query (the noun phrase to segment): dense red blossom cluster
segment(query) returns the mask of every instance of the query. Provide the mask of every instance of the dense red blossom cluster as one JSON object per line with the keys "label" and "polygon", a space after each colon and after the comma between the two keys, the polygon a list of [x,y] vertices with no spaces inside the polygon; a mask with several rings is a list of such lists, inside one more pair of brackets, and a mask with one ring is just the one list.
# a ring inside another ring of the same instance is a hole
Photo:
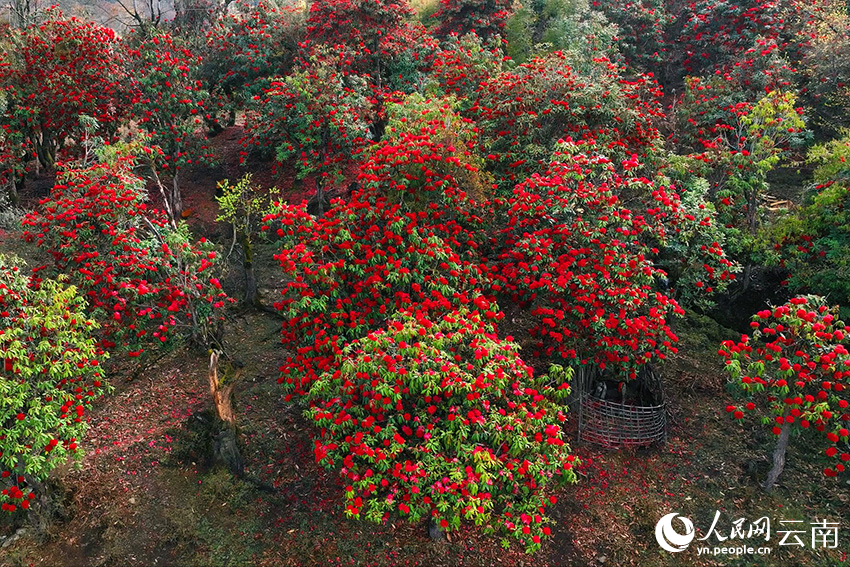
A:
{"label": "dense red blossom cluster", "polygon": [[116,347],[129,351],[130,356],[137,357],[151,344],[165,343],[174,333],[196,332],[198,326],[209,326],[216,309],[222,307],[225,296],[217,279],[211,275],[216,256],[204,239],[194,247],[187,241],[185,233],[170,225],[162,212],[147,207],[140,179],[134,176],[135,158],[122,156],[113,164],[98,164],[86,169],[66,171],[49,196],[40,202],[40,210],[27,215],[25,238],[51,254],[56,270],[69,275],[87,300],[89,313],[101,323],[102,345],[108,349]]}
{"label": "dense red blossom cluster", "polygon": [[74,18],[67,18],[58,12],[50,12],[44,22],[14,33],[14,39],[21,43],[18,50],[4,49],[0,55],[0,87],[5,95],[2,122],[7,134],[17,133],[19,147],[10,149],[15,156],[35,157],[45,166],[51,166],[68,143],[79,144],[88,129],[81,117],[85,115],[98,121],[98,127],[93,134],[110,135],[115,132],[125,113],[127,72],[123,60],[123,46],[112,30]]}
{"label": "dense red blossom cluster", "polygon": [[463,306],[481,310],[483,318],[496,320],[501,316],[475,288],[483,280],[478,266],[463,260],[432,226],[427,212],[403,212],[400,205],[388,203],[382,196],[373,200],[357,199],[347,203],[337,202],[332,210],[322,218],[312,219],[300,207],[284,207],[276,216],[267,216],[266,221],[278,224],[277,233],[285,239],[294,238],[294,244],[284,247],[278,258],[291,281],[276,307],[288,317],[284,327],[284,342],[298,345],[297,354],[283,366],[281,380],[290,392],[305,393],[319,374],[332,366],[344,346],[367,333],[384,327],[389,318],[413,305],[423,312],[437,316]]}
{"label": "dense red blossom cluster", "polygon": [[313,386],[309,397],[316,403],[309,413],[320,431],[315,450],[318,463],[339,469],[346,483],[346,512],[351,516],[385,520],[393,510],[410,519],[432,518],[444,529],[457,529],[462,519],[483,520],[499,532],[520,539],[530,552],[539,548],[541,537],[549,533],[544,512],[552,500],[542,492],[555,477],[574,481],[573,465],[579,462],[570,454],[563,438],[564,411],[558,402],[570,391],[560,375],[535,377],[533,370],[522,362],[512,341],[496,339],[491,321],[463,308],[432,320],[424,310],[401,314],[382,328],[350,344],[343,353],[344,363],[325,372]]}
{"label": "dense red blossom cluster", "polygon": [[494,236],[494,248],[499,251],[491,271],[495,288],[515,302],[529,307],[536,324],[529,331],[539,339],[538,355],[551,356],[556,353],[567,360],[591,361],[601,368],[610,366],[634,379],[636,369],[675,350],[676,337],[669,329],[670,318],[683,312],[676,301],[656,288],[656,278],[664,276],[653,266],[645,235],[661,226],[652,214],[674,213],[677,196],[663,187],[653,190],[653,196],[660,206],[635,215],[619,203],[615,191],[622,179],[615,176],[596,184],[588,174],[594,165],[582,159],[563,163],[554,162],[545,176],[534,175],[516,188],[507,208],[507,225]]}

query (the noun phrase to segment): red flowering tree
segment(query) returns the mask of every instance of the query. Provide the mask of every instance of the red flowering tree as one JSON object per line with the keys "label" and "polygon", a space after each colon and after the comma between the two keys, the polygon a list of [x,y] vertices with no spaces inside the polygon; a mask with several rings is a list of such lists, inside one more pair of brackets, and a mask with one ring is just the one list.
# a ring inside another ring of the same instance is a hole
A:
{"label": "red flowering tree", "polygon": [[207,33],[205,50],[206,54],[197,71],[205,90],[209,92],[219,111],[228,115],[227,122],[234,123],[236,111],[244,109],[251,99],[267,88],[271,79],[289,73],[294,63],[298,49],[298,43],[304,35],[304,20],[303,11],[294,7],[277,8],[266,2],[260,2],[254,6],[241,2],[236,5],[237,11],[229,11],[218,18]]}
{"label": "red flowering tree", "polygon": [[[7,124],[3,124],[0,133],[0,199],[4,199],[8,203],[15,205],[19,204],[19,187],[23,182],[27,167],[28,144],[24,135]],[[5,104],[5,100],[0,97],[0,105]]]}
{"label": "red flowering tree", "polygon": [[[663,238],[647,240],[659,249],[658,255],[653,255],[654,265],[666,272],[671,294],[684,309],[695,307],[707,311],[715,305],[715,298],[722,295],[736,279],[741,266],[729,258],[730,245],[729,230],[719,223],[717,211],[708,197],[708,183],[702,178],[694,178],[688,174],[683,175],[674,169],[682,166],[675,159],[671,159],[671,167],[664,168],[662,172],[674,179],[659,177],[648,188],[656,184],[667,189],[665,193],[668,204],[661,218],[661,228],[664,228]],[[691,163],[686,159],[685,164]]]}
{"label": "red flowering tree", "polygon": [[461,104],[455,97],[427,99],[416,93],[386,107],[387,124],[383,141],[367,150],[359,178],[360,183],[366,188],[402,205],[405,211],[429,210],[429,217],[437,224],[451,220],[461,222],[466,228],[454,235],[453,245],[458,251],[467,248],[473,232],[481,229],[487,204],[493,193],[492,177],[485,169],[485,162],[478,152],[479,135],[473,122],[457,112]]}
{"label": "red flowering tree", "polygon": [[302,207],[282,206],[279,211],[266,217],[266,226],[283,241],[279,258],[288,282],[276,307],[284,317],[283,342],[296,345],[296,356],[286,359],[280,380],[289,393],[305,393],[322,372],[334,366],[336,357],[345,345],[383,327],[397,313],[415,305],[420,312],[437,316],[463,306],[480,310],[486,319],[498,320],[501,316],[496,305],[489,302],[478,290],[482,276],[476,265],[458,255],[449,242],[437,235],[427,211],[405,212],[401,205],[388,202],[386,197],[362,196],[345,203],[337,200],[325,216],[314,220]]}
{"label": "red flowering tree", "polygon": [[324,187],[339,180],[347,165],[365,143],[367,134],[367,122],[363,119],[369,109],[365,95],[366,83],[362,77],[348,74],[336,58],[344,54],[326,50],[316,50],[307,64],[289,75],[272,82],[262,95],[255,97],[255,111],[247,121],[246,128],[248,135],[242,142],[246,146],[274,152],[279,164],[293,158],[299,180],[312,175],[316,183],[316,201],[321,216],[325,205]]}
{"label": "red flowering tree", "polygon": [[793,4],[794,14],[806,23],[798,32],[801,42],[802,59],[798,66],[801,77],[800,95],[805,104],[813,126],[825,137],[838,137],[850,124],[848,120],[850,104],[850,17],[846,10],[830,2],[804,2],[800,1]]}
{"label": "red flowering tree", "polygon": [[52,470],[72,457],[80,458],[80,446],[86,430],[85,414],[92,403],[108,391],[100,364],[108,356],[98,348],[92,333],[98,326],[84,313],[84,300],[77,295],[75,288],[48,279],[28,278],[20,270],[17,259],[0,256],[0,358],[0,389],[4,393],[0,403],[0,506],[5,513],[29,509],[36,497],[34,491]]}
{"label": "red flowering tree", "polygon": [[699,75],[717,69],[728,69],[736,64],[751,67],[755,58],[765,56],[776,49],[786,23],[781,10],[782,3],[772,0],[749,0],[733,2],[709,0],[686,0],[680,4],[671,6],[670,13],[679,15],[681,21],[676,28],[678,32],[673,39],[677,44],[676,49],[686,55],[682,65],[685,72],[691,75]]}
{"label": "red flowering tree", "polygon": [[619,2],[609,2],[594,0],[591,4],[594,9],[603,13],[609,21],[615,23],[619,32],[616,39],[616,45],[630,67],[645,73],[657,72],[670,56],[667,37],[668,28],[673,19],[669,14],[664,0],[643,0]]}
{"label": "red flowering tree", "polygon": [[762,311],[753,317],[752,336],[743,335],[739,341],[723,341],[718,354],[724,358],[732,380],[731,385],[741,398],[740,402],[727,406],[726,411],[741,420],[748,413],[760,418],[763,424],[770,425],[778,440],[773,455],[773,464],[764,486],[768,491],[774,487],[784,467],[786,451],[793,431],[813,429],[825,437],[829,445],[824,453],[837,461],[823,472],[829,477],[845,471],[850,455],[846,449],[850,420],[848,388],[850,377],[850,355],[846,347],[845,324],[835,316],[835,309],[829,309],[823,298],[816,296],[798,296],[782,306]]}
{"label": "red flowering tree", "polygon": [[564,441],[564,408],[561,404],[570,390],[561,369],[550,376],[535,376],[518,356],[518,347],[509,340],[499,340],[481,314],[462,309],[432,320],[424,313],[407,313],[390,321],[385,329],[374,331],[345,347],[335,367],[323,373],[309,391],[312,408],[307,412],[321,432],[315,443],[316,461],[328,468],[338,469],[346,484],[345,505],[347,515],[382,522],[396,512],[413,523],[422,518],[433,519],[443,530],[456,530],[466,520],[494,532],[520,541],[530,553],[540,548],[541,538],[549,534],[544,509],[556,499],[545,494],[555,478],[575,482],[572,466],[577,463]]}
{"label": "red flowering tree", "polygon": [[72,18],[67,18],[59,11],[50,11],[43,23],[12,31],[11,48],[0,51],[0,85],[5,97],[5,105],[0,120],[7,135],[17,136],[13,149],[16,157],[23,153],[25,161],[34,156],[44,167],[52,167],[59,153],[69,142],[78,144],[87,129],[80,119],[83,115],[96,119],[99,129],[98,134],[108,137],[115,132],[123,115],[126,76],[119,41],[113,30]]}
{"label": "red flowering tree", "polygon": [[759,255],[761,246],[755,239],[761,225],[763,212],[759,206],[769,186],[767,176],[795,146],[803,144],[807,133],[802,115],[803,108],[796,107],[794,94],[772,91],[760,96],[753,102],[740,100],[742,95],[731,82],[719,80],[705,82],[698,79],[688,79],[686,94],[678,116],[684,123],[682,140],[691,146],[694,169],[711,182],[710,192],[715,202],[721,222],[728,230],[728,242],[734,243],[735,249],[729,250],[746,265],[740,293],[748,289],[754,264],[754,253]]}
{"label": "red flowering tree", "polygon": [[157,156],[156,167],[163,169],[171,176],[172,186],[167,196],[170,212],[176,219],[182,213],[182,200],[178,180],[181,169],[194,163],[208,161],[212,158],[202,133],[198,131],[204,119],[213,120],[214,116],[208,108],[208,96],[200,81],[196,79],[196,68],[202,59],[166,32],[157,32],[149,37],[136,37],[136,46],[128,51],[129,63],[132,75],[131,90],[132,94],[131,115],[142,131],[148,134],[150,144],[159,147],[161,151]]}
{"label": "red flowering tree", "polygon": [[89,313],[100,323],[102,342],[105,348],[120,347],[135,358],[152,346],[165,343],[170,339],[188,336],[205,348],[211,343],[219,317],[216,313],[226,300],[218,280],[212,274],[216,256],[211,244],[204,239],[193,245],[185,226],[170,223],[162,211],[149,209],[145,201],[144,184],[133,172],[136,162],[133,157],[124,156],[85,169],[60,172],[59,180],[48,197],[41,201],[39,210],[28,214],[24,221],[24,237],[52,255],[56,271],[67,274],[87,300]]}
{"label": "red flowering tree", "polygon": [[[492,240],[496,259],[488,266],[492,289],[527,309],[533,320],[529,331],[537,341],[536,356],[559,357],[568,363],[593,364],[601,368],[610,367],[624,378],[634,378],[640,366],[676,351],[677,338],[669,328],[671,316],[683,313],[676,301],[657,288],[656,279],[666,276],[653,265],[651,257],[659,252],[647,244],[658,238],[665,239],[664,231],[673,228],[679,197],[664,187],[653,187],[651,197],[655,204],[649,206],[644,214],[633,213],[619,202],[615,190],[625,182],[616,176],[605,158],[589,159],[562,155],[562,162],[553,162],[545,176],[534,175],[517,186],[503,213],[508,221]],[[672,217],[665,227],[664,217]]]}
{"label": "red flowering tree", "polygon": [[465,110],[475,102],[480,85],[502,72],[504,55],[493,43],[484,43],[476,34],[468,34],[461,37],[451,36],[441,42],[441,47],[431,58],[430,76],[445,94],[456,96]]}
{"label": "red flowering tree", "polygon": [[440,0],[440,9],[432,16],[440,22],[435,30],[435,36],[442,37],[453,35],[460,36],[472,32],[485,39],[502,34],[512,6],[512,2],[505,0]]}
{"label": "red flowering tree", "polygon": [[569,138],[588,146],[586,153],[602,153],[615,162],[631,158],[632,154],[642,157],[653,148],[660,136],[653,121],[663,115],[657,100],[661,93],[657,86],[645,76],[627,80],[623,77],[621,68],[606,59],[594,59],[592,72],[580,74],[569,68],[567,54],[556,52],[495,75],[481,87],[475,105],[471,110],[479,124],[490,167],[503,194],[509,194],[513,187],[531,174],[545,172],[557,142]]}
{"label": "red flowering tree", "polygon": [[307,24],[307,42],[314,45],[337,46],[343,45],[351,49],[350,64],[354,71],[371,75],[376,79],[381,76],[381,66],[387,64],[388,60],[397,55],[396,48],[404,50],[406,46],[398,44],[397,40],[409,37],[407,20],[413,13],[407,0],[316,0],[311,3]]}

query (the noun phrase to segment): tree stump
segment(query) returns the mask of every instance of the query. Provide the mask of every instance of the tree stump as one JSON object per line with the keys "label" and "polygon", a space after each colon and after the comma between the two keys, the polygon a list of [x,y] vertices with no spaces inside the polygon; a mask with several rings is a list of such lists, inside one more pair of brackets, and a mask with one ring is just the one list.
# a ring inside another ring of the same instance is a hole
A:
{"label": "tree stump", "polygon": [[213,456],[215,462],[225,465],[231,473],[238,477],[242,477],[244,473],[244,462],[239,449],[236,420],[233,408],[233,391],[236,384],[242,376],[242,368],[229,362],[226,363],[223,375],[219,374],[219,366],[220,352],[211,349],[209,371],[209,384],[218,419],[213,428]]}

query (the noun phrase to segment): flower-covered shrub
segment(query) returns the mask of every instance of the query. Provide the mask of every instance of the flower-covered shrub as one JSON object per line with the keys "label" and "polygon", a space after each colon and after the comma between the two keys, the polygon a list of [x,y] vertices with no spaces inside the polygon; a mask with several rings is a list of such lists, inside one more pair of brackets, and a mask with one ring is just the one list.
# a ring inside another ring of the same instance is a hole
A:
{"label": "flower-covered shrub", "polygon": [[678,30],[673,39],[677,44],[671,51],[682,53],[685,57],[681,64],[684,71],[690,75],[707,74],[719,69],[725,71],[737,68],[749,72],[760,67],[754,60],[768,57],[780,47],[786,20],[781,12],[781,3],[773,0],[745,0],[736,2],[707,0],[683,0],[680,5],[669,7],[669,13],[678,15],[680,22],[673,28]]}
{"label": "flower-covered shrub", "polygon": [[666,275],[653,265],[651,258],[659,250],[650,248],[649,243],[666,240],[664,232],[676,230],[679,200],[672,188],[652,185],[647,179],[627,181],[646,185],[651,199],[644,214],[633,213],[619,202],[617,195],[627,183],[615,173],[606,157],[589,158],[560,154],[544,176],[534,175],[515,188],[514,195],[505,205],[506,226],[493,237],[494,260],[489,265],[492,289],[529,310],[533,322],[528,331],[538,340],[536,356],[556,356],[568,362],[585,364],[591,362],[601,368],[611,367],[625,377],[634,378],[638,367],[675,351],[676,336],[669,329],[670,317],[682,312],[676,301],[657,287],[656,280]]}
{"label": "flower-covered shrub", "polygon": [[229,11],[218,18],[207,33],[206,44],[206,55],[197,70],[204,87],[221,111],[229,115],[228,122],[234,121],[236,112],[243,109],[252,98],[262,92],[272,78],[285,75],[291,70],[298,51],[298,44],[305,32],[303,11],[292,6],[278,8],[267,2],[260,2],[255,5],[239,2],[236,11]]}
{"label": "flower-covered shrub", "polygon": [[605,59],[595,59],[592,71],[577,73],[570,67],[566,53],[556,52],[495,75],[480,87],[478,97],[471,111],[480,126],[489,164],[503,195],[509,195],[514,186],[532,174],[545,172],[557,143],[570,137],[577,143],[586,144],[585,153],[601,153],[616,162],[636,154],[640,157],[653,148],[660,136],[653,121],[663,115],[657,100],[661,93],[655,84],[645,76],[626,80],[620,67]]}
{"label": "flower-covered shrub", "polygon": [[441,47],[431,58],[430,78],[445,94],[456,96],[463,109],[468,109],[475,101],[480,85],[502,71],[504,55],[495,42],[485,42],[473,32],[459,37],[452,35],[441,42]]}
{"label": "flower-covered shrub", "polygon": [[121,156],[85,169],[62,171],[50,195],[41,201],[39,209],[27,215],[24,221],[26,239],[51,254],[56,272],[66,273],[88,302],[88,313],[99,322],[104,348],[119,346],[129,351],[130,356],[138,356],[152,344],[161,344],[176,336],[187,335],[206,347],[218,317],[215,312],[226,299],[217,278],[212,275],[216,257],[211,244],[204,239],[192,245],[187,227],[170,223],[161,211],[147,207],[143,181],[134,175],[135,159],[130,156]]}
{"label": "flower-covered shrub", "polygon": [[406,0],[383,0],[379,2],[365,2],[361,0],[321,0],[311,4],[308,22],[308,41],[332,45],[346,45],[356,48],[365,48],[369,53],[376,54],[384,37],[392,35],[413,12]]}
{"label": "flower-covered shrub", "polygon": [[383,141],[366,152],[359,179],[363,186],[384,195],[392,202],[400,202],[406,211],[429,209],[430,217],[436,221],[450,215],[456,219],[460,216],[480,229],[482,209],[493,194],[492,178],[485,169],[485,162],[478,152],[479,137],[474,123],[456,112],[460,103],[453,97],[426,99],[417,94],[411,94],[396,103],[386,105],[387,126]]}
{"label": "flower-covered shrub", "polygon": [[385,196],[361,196],[347,202],[337,201],[324,217],[312,218],[303,207],[284,206],[263,220],[272,233],[283,239],[282,250],[278,255],[287,282],[282,298],[274,304],[284,317],[283,342],[295,346],[296,356],[288,358],[282,368],[280,381],[289,393],[304,393],[322,372],[332,367],[336,357],[345,345],[383,327],[397,313],[415,305],[419,311],[437,316],[464,306],[481,312],[483,318],[498,320],[501,316],[497,308],[477,290],[483,280],[478,266],[458,254],[448,240],[440,237],[427,210],[406,213],[400,205],[388,202]]}
{"label": "flower-covered shrub", "polygon": [[560,403],[570,391],[563,370],[555,369],[550,376],[538,376],[519,358],[517,346],[509,339],[499,340],[482,314],[462,309],[432,319],[422,312],[412,312],[390,320],[386,328],[374,331],[344,347],[335,366],[321,375],[308,392],[312,407],[308,413],[321,433],[314,444],[318,463],[339,470],[345,482],[345,513],[379,522],[395,512],[412,521],[432,517],[444,530],[457,530],[465,520],[495,532],[520,541],[530,553],[540,548],[541,537],[549,534],[544,509],[556,500],[545,493],[555,479],[575,481],[573,466],[576,462],[564,440],[565,408]]}
{"label": "flower-covered shrub", "polygon": [[667,29],[672,19],[663,0],[645,0],[618,2],[609,2],[594,0],[591,4],[597,10],[604,14],[608,20],[616,25],[619,32],[616,38],[616,44],[629,66],[641,72],[648,73],[658,70],[670,55],[667,40]]}
{"label": "flower-covered shrub", "polygon": [[12,131],[20,136],[16,142],[23,145],[13,150],[16,155],[21,147],[26,158],[35,156],[43,166],[51,167],[66,144],[79,142],[86,128],[79,118],[83,115],[94,118],[100,126],[99,134],[109,136],[116,131],[125,109],[126,77],[120,41],[112,30],[74,18],[67,18],[60,11],[51,10],[43,23],[12,32],[10,48],[0,50],[0,89],[5,93],[5,103],[0,121],[8,137]]}
{"label": "flower-covered shrub", "polygon": [[502,34],[511,9],[512,3],[508,0],[440,0],[440,9],[432,16],[440,22],[435,31],[435,36],[442,37],[454,34],[460,36],[472,32],[485,39]]}
{"label": "flower-covered shrub", "polygon": [[98,348],[92,333],[98,325],[85,314],[83,301],[76,289],[53,280],[27,277],[22,274],[16,259],[0,256],[0,393],[0,501],[4,513],[28,509],[35,496],[33,489],[52,470],[72,457],[80,458],[80,448],[86,429],[85,415],[92,403],[109,390],[100,365],[108,356]]}
{"label": "flower-covered shrub", "polygon": [[263,153],[273,152],[279,164],[293,157],[298,179],[314,176],[317,187],[316,198],[320,208],[324,206],[323,190],[326,185],[339,180],[346,166],[365,143],[368,125],[364,118],[369,109],[366,93],[366,81],[361,77],[349,74],[343,61],[346,53],[324,49],[316,49],[306,64],[285,77],[273,80],[268,89],[254,99],[255,110],[246,122],[247,137],[242,142],[247,147],[257,149]]}
{"label": "flower-covered shrub", "polygon": [[823,298],[816,296],[797,296],[781,307],[760,311],[752,318],[752,336],[743,335],[739,341],[724,341],[718,353],[724,359],[731,378],[730,387],[738,394],[740,401],[726,406],[726,411],[737,419],[743,419],[746,414],[754,415],[778,437],[772,468],[764,487],[770,491],[782,471],[791,430],[815,430],[829,444],[824,454],[835,461],[823,471],[829,477],[845,471],[850,457],[846,444],[850,427],[850,388],[850,354],[847,349],[845,325],[827,305]]}
{"label": "flower-covered shrub", "polygon": [[182,211],[182,199],[178,181],[180,170],[194,163],[212,161],[212,156],[201,131],[196,132],[205,120],[212,121],[216,112],[208,108],[209,96],[196,76],[202,58],[166,32],[158,32],[150,37],[135,37],[135,47],[128,50],[129,65],[132,73],[131,90],[132,96],[131,115],[142,131],[148,134],[148,143],[159,147],[161,151],[157,158],[157,165],[171,175],[172,187],[168,198],[172,216],[179,217]]}

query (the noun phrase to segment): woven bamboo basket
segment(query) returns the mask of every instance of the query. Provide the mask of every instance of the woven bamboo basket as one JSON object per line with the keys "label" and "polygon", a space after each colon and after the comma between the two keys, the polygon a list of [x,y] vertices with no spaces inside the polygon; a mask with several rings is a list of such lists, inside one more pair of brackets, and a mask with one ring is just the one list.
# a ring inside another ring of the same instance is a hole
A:
{"label": "woven bamboo basket", "polygon": [[597,398],[592,393],[593,384],[600,374],[590,369],[578,369],[573,385],[576,397],[573,409],[579,412],[579,441],[611,448],[637,446],[645,446],[658,442],[666,442],[666,406],[660,392],[660,380],[650,368],[646,371],[653,374],[643,378],[658,388],[657,397],[660,403],[649,405],[640,405]]}

